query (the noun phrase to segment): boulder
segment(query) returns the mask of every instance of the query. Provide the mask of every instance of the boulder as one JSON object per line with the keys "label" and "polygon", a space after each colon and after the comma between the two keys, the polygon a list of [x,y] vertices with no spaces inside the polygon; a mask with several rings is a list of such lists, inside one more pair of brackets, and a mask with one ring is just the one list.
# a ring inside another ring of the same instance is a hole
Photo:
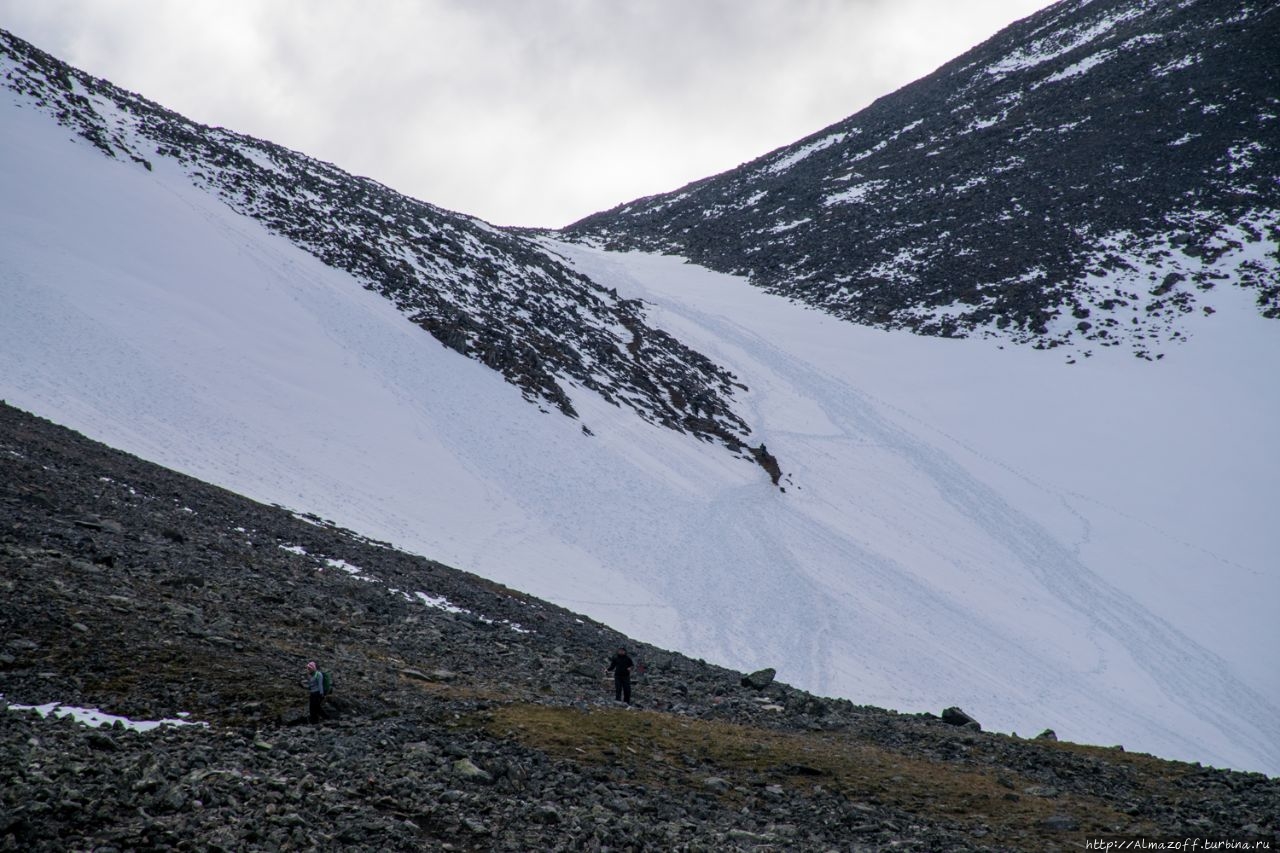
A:
{"label": "boulder", "polygon": [[452,766],[454,773],[463,778],[483,782],[488,782],[492,781],[492,776],[487,772],[476,765],[468,758],[461,758],[454,762]]}
{"label": "boulder", "polygon": [[773,682],[776,672],[775,668],[766,668],[743,676],[740,683],[745,687],[750,687],[757,690],[762,690],[767,687]]}
{"label": "boulder", "polygon": [[981,731],[981,725],[974,719],[961,709],[957,707],[953,706],[943,710],[941,718],[944,722],[951,725],[969,728],[977,731]]}
{"label": "boulder", "polygon": [[1057,798],[1062,792],[1057,788],[1046,785],[1037,785],[1024,788],[1023,793],[1029,796],[1044,798]]}
{"label": "boulder", "polygon": [[561,814],[554,804],[544,803],[534,808],[532,817],[535,821],[545,824],[557,824],[561,822]]}

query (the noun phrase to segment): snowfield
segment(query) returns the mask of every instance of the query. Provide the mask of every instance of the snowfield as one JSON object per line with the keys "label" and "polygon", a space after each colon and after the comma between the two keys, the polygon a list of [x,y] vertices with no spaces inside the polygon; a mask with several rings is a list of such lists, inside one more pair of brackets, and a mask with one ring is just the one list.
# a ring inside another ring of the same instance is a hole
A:
{"label": "snowfield", "polygon": [[0,134],[0,398],[104,442],[262,501],[287,505],[586,613],[645,641],[744,670],[776,666],[780,679],[823,694],[914,712],[959,705],[990,729],[1031,735],[1052,727],[1061,738],[1280,774],[1280,634],[1275,507],[1280,506],[1280,334],[1232,287],[1215,290],[1216,313],[1158,363],[1107,350],[1067,365],[1061,355],[973,340],[928,339],[856,327],[673,258],[615,254],[559,243],[554,248],[601,284],[650,303],[650,320],[738,374],[741,411],[784,468],[783,490],[722,447],[659,428],[579,387],[571,390],[581,421],[542,411],[496,373],[440,345],[380,297],[195,188],[161,156],[153,172],[107,158],[4,93]]}

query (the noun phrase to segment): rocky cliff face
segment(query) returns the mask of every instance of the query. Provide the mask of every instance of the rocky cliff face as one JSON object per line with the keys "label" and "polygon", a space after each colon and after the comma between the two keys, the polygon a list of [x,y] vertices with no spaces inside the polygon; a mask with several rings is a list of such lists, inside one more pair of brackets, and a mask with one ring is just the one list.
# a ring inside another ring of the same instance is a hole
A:
{"label": "rocky cliff face", "polygon": [[1213,312],[1217,288],[1246,288],[1265,317],[1280,317],[1280,70],[1273,56],[1280,33],[1280,10],[1273,4],[1195,0],[1066,0],[1024,20],[931,74],[829,128],[721,175],[589,217],[566,229],[567,235],[617,248],[640,248],[680,254],[714,269],[748,275],[755,283],[859,323],[944,336],[989,336],[1046,347],[1065,345],[1085,354],[1101,346],[1122,346],[1154,359]]}
{"label": "rocky cliff face", "polygon": [[[987,732],[957,708],[937,716],[906,715],[812,695],[773,680],[769,671],[744,675],[629,640],[600,624],[520,593],[280,507],[265,506],[136,459],[0,403],[0,824],[0,850],[244,849],[665,850],[1067,850],[1104,831],[1167,836],[1256,836],[1280,842],[1280,782],[1260,775],[1214,770],[1108,749]],[[20,708],[55,703],[150,721],[166,719],[203,723],[135,732],[121,722],[97,729]],[[305,726],[304,665],[309,658],[335,674],[336,687],[323,724]],[[645,668],[635,679],[633,708],[613,703],[604,663],[620,644]]]}
{"label": "rocky cliff face", "polygon": [[222,129],[202,126],[141,97],[76,70],[10,34],[0,31],[0,79],[21,106],[42,111],[108,156],[135,164],[138,169],[174,169],[230,206],[390,300],[412,321],[449,347],[498,371],[531,401],[574,417],[573,393],[593,393],[658,425],[720,443],[751,461],[766,461],[767,455],[749,445],[750,427],[735,410],[734,394],[743,387],[729,371],[647,323],[642,305],[601,287],[528,238],[399,194],[377,183],[277,145]]}

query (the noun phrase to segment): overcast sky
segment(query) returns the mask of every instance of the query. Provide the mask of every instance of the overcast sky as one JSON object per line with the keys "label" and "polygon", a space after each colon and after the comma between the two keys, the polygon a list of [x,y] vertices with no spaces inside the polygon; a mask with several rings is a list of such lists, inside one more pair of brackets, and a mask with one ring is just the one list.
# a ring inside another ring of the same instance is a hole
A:
{"label": "overcast sky", "polygon": [[1050,4],[1045,0],[349,0],[0,0],[0,26],[73,64],[199,121],[262,137],[376,179],[406,194],[503,225],[559,226],[633,198],[663,192],[729,168],[815,132],[943,64],[1012,22]]}

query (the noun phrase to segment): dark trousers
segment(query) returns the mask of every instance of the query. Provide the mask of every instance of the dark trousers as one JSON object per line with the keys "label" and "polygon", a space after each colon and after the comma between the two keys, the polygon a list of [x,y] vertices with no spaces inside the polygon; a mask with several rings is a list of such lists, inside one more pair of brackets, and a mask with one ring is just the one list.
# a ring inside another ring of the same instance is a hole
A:
{"label": "dark trousers", "polygon": [[614,677],[615,693],[615,699],[630,704],[631,696],[630,673],[616,672]]}
{"label": "dark trousers", "polygon": [[309,721],[312,725],[318,723],[324,716],[322,709],[324,698],[323,694],[315,693],[309,694]]}

